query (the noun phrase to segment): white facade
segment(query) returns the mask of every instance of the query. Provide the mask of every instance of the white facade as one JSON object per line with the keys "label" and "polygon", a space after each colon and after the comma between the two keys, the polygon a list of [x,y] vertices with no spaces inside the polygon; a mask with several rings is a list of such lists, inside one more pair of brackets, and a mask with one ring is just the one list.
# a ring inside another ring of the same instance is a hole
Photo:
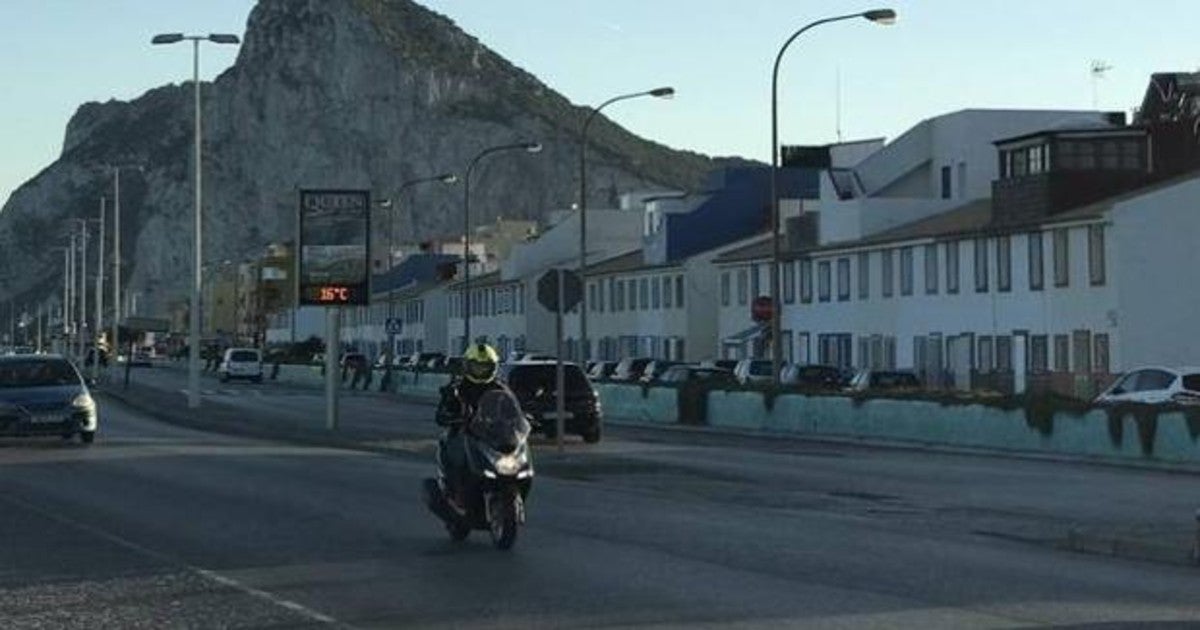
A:
{"label": "white facade", "polygon": [[[893,367],[950,372],[959,381],[972,370],[983,373],[1014,368],[1027,355],[1032,371],[1107,373],[1122,368],[1122,354],[1116,316],[1118,276],[1106,268],[1113,257],[1113,233],[1102,218],[1050,221],[1036,228],[1011,233],[979,232],[900,240],[855,247],[825,248],[812,253],[810,259],[786,262],[782,316],[786,361],[860,367]],[[755,326],[749,311],[756,271],[764,293],[770,272],[767,258],[721,265],[720,331],[727,359],[756,354],[753,338],[737,339]],[[1038,263],[1031,264],[1031,241],[1041,238],[1041,284],[1036,283]],[[1102,238],[1105,257],[1091,256],[1089,238]],[[767,356],[765,344],[759,344],[757,355]]]}
{"label": "white facade", "polygon": [[1191,276],[1200,266],[1200,248],[1196,239],[1200,231],[1200,178],[1192,178],[1115,204],[1112,212],[1115,240],[1112,248],[1113,276],[1120,289],[1117,312],[1112,316],[1123,331],[1118,349],[1126,367],[1145,365],[1191,366],[1200,365],[1200,338],[1197,334],[1197,316],[1200,312],[1200,287],[1193,283]]}

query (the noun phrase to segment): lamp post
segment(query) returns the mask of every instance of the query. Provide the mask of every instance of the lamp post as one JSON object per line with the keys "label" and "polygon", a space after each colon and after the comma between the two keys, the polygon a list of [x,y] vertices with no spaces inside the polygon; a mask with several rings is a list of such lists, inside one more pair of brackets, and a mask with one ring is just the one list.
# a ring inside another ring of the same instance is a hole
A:
{"label": "lamp post", "polygon": [[190,308],[189,333],[188,408],[197,408],[200,404],[200,363],[199,348],[200,326],[199,317],[200,305],[202,252],[202,133],[201,88],[199,78],[199,45],[202,40],[218,44],[238,44],[240,39],[234,34],[185,35],[179,32],[155,35],[150,43],[154,45],[165,45],[187,40],[193,42],[194,123],[194,153],[193,157],[194,175],[194,254]]}
{"label": "lamp post", "polygon": [[[591,125],[603,109],[617,102],[644,97],[651,97],[668,99],[673,98],[675,91],[673,87],[659,87],[651,90],[621,95],[609,99],[593,109],[586,118],[581,131],[579,165],[579,239],[580,243],[579,260],[579,271],[581,275],[585,272],[587,261],[587,191],[586,160],[587,136]],[[587,291],[584,290],[579,307],[580,337],[580,360],[586,362],[590,354],[587,330]]]}
{"label": "lamp post", "polygon": [[[404,191],[415,186],[428,183],[441,183],[447,185],[454,185],[458,180],[458,176],[453,173],[445,173],[435,176],[417,178],[403,182],[397,189],[395,200],[389,199],[381,200],[380,205],[387,213],[388,220],[387,255],[386,272],[390,283],[393,266],[394,228],[395,206],[401,204]],[[392,372],[395,341],[392,333],[385,331],[388,342],[385,354],[385,366],[384,373],[380,386],[380,391],[386,391],[390,386]],[[387,302],[387,320],[391,320],[394,316],[394,299],[396,287],[389,286]]]}
{"label": "lamp post", "polygon": [[122,169],[132,169],[144,173],[144,169],[141,165],[131,164],[109,166],[113,175],[113,312],[111,324],[111,338],[109,342],[114,353],[119,346],[118,337],[121,312],[121,235],[120,228],[121,208],[120,177]]}
{"label": "lamp post", "polygon": [[468,346],[471,342],[470,317],[471,319],[470,298],[470,232],[471,228],[470,199],[470,188],[471,174],[478,163],[484,158],[495,153],[520,150],[532,154],[541,153],[543,146],[538,142],[521,142],[490,147],[479,152],[470,162],[464,176],[464,224],[463,239],[464,283],[463,287],[464,303],[464,346]]}
{"label": "lamp post", "polygon": [[890,9],[877,9],[868,11],[825,18],[810,23],[793,33],[785,42],[778,52],[773,66],[771,96],[771,215],[772,237],[771,292],[773,307],[771,323],[772,362],[773,380],[777,385],[781,383],[782,353],[782,338],[781,261],[781,223],[778,185],[779,165],[778,113],[778,75],[783,56],[792,43],[802,34],[815,27],[829,23],[860,18],[873,22],[887,25],[895,22],[896,12]]}

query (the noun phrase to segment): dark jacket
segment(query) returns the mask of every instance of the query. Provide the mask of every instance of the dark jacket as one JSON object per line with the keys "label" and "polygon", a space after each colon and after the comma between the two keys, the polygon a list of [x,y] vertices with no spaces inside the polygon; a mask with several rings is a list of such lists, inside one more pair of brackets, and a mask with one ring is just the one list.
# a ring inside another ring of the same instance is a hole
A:
{"label": "dark jacket", "polygon": [[455,380],[441,388],[441,399],[438,406],[436,417],[438,424],[444,426],[460,422],[473,414],[481,397],[487,392],[498,390],[507,391],[507,387],[497,379],[487,383],[478,384],[461,378]]}

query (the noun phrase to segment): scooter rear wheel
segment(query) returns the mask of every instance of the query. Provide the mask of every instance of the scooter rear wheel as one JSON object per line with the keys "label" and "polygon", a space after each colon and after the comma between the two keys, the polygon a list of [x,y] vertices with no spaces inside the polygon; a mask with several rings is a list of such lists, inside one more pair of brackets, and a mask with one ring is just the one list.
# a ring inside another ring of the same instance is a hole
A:
{"label": "scooter rear wheel", "polygon": [[451,540],[455,542],[462,542],[469,536],[471,529],[465,524],[456,521],[454,522],[447,521],[444,523],[447,532]]}

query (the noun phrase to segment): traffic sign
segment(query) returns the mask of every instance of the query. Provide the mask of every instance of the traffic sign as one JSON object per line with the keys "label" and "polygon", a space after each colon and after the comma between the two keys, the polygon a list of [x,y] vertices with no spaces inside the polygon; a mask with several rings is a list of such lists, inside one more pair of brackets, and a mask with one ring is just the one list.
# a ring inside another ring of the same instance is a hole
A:
{"label": "traffic sign", "polygon": [[392,317],[386,319],[386,333],[390,335],[398,335],[402,333],[403,327],[403,319],[396,317]]}
{"label": "traffic sign", "polygon": [[563,301],[563,312],[568,311],[579,303],[583,296],[583,282],[579,275],[574,271],[562,269],[552,269],[543,274],[537,282],[537,296],[538,302],[551,312],[559,312],[559,278],[561,274],[563,284],[561,293]]}

